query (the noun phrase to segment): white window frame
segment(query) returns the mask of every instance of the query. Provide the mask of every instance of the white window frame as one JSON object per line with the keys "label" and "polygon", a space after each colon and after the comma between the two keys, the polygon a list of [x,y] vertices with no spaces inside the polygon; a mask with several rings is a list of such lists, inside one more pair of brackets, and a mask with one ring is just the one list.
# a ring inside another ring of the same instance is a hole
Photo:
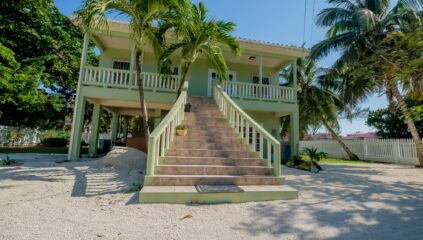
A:
{"label": "white window frame", "polygon": [[130,70],[131,68],[131,62],[128,60],[117,59],[113,59],[112,62],[112,69],[114,66],[115,62],[117,62],[128,63],[129,65],[129,69],[115,69],[118,70]]}
{"label": "white window frame", "polygon": [[[268,78],[269,80],[269,85],[271,84],[271,80],[272,80],[271,76],[267,75],[262,75],[261,83],[260,81],[259,84],[262,84],[263,78]],[[251,82],[254,83],[254,77],[260,78],[259,74],[252,74],[251,77]]]}
{"label": "white window frame", "polygon": [[[212,80],[211,76],[213,72],[217,74],[217,71],[214,69],[209,69],[208,72],[208,85],[207,96],[211,97],[212,95]],[[233,75],[233,81],[230,82],[236,82],[237,80],[237,73],[236,71],[228,70],[228,75],[231,74]]]}

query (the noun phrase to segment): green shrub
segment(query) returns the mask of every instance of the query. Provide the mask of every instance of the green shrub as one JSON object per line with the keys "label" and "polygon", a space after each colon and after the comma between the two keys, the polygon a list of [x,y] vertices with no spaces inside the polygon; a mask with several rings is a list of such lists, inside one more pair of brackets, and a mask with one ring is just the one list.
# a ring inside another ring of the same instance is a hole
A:
{"label": "green shrub", "polygon": [[6,159],[2,160],[1,163],[2,166],[11,166],[17,164],[17,161],[9,158],[9,156],[6,156]]}
{"label": "green shrub", "polygon": [[41,145],[45,147],[66,147],[68,143],[68,139],[67,138],[59,137],[52,137],[48,138],[45,138],[41,141]]}
{"label": "green shrub", "polygon": [[178,125],[177,127],[176,125],[176,130],[186,130],[189,128],[185,125]]}

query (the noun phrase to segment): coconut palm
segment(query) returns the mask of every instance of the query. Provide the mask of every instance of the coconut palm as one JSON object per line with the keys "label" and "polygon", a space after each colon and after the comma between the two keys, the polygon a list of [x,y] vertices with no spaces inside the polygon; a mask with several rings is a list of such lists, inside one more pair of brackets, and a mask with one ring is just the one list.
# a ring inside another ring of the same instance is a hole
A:
{"label": "coconut palm", "polygon": [[[338,116],[341,112],[350,114],[351,110],[342,102],[335,92],[331,91],[329,87],[336,84],[337,78],[332,78],[328,81],[325,74],[326,70],[316,67],[316,61],[309,58],[300,58],[296,60],[297,65],[298,99],[300,118],[300,132],[301,130],[304,134],[310,126],[324,125],[326,129],[330,132],[332,136],[344,150],[351,160],[359,160],[358,156],[354,154],[342,140],[334,129],[338,127]],[[288,85],[294,81],[294,69],[292,66],[282,71],[282,76],[288,81]],[[284,125],[287,126],[286,122]]]}
{"label": "coconut palm", "polygon": [[164,33],[159,27],[158,23],[170,13],[175,10],[183,9],[188,3],[184,0],[84,0],[81,9],[76,12],[76,20],[86,32],[92,32],[104,28],[109,29],[107,18],[108,14],[115,14],[130,20],[130,26],[131,38],[135,46],[135,58],[136,80],[139,91],[139,97],[143,121],[143,125],[146,139],[149,135],[149,129],[147,108],[144,96],[144,84],[142,76],[142,55],[146,44],[151,44],[156,54],[160,55],[164,45],[163,37]]}
{"label": "coconut palm", "polygon": [[214,67],[222,80],[226,80],[228,69],[223,54],[222,47],[227,47],[230,51],[236,55],[240,55],[240,49],[238,41],[230,34],[234,31],[235,23],[219,21],[207,18],[207,9],[201,1],[198,5],[192,4],[189,12],[189,16],[185,18],[178,17],[179,23],[175,26],[174,34],[177,42],[172,44],[165,50],[161,56],[161,61],[164,69],[171,64],[170,56],[177,51],[180,51],[181,64],[182,68],[182,79],[178,91],[179,95],[190,71],[191,66],[201,54],[204,54]]}
{"label": "coconut palm", "polygon": [[[394,63],[378,52],[375,48],[390,32],[396,31],[406,24],[408,28],[410,22],[418,22],[417,27],[422,27],[419,17],[423,8],[423,0],[399,0],[394,7],[390,9],[391,0],[328,0],[328,2],[336,6],[321,11],[318,16],[317,24],[324,27],[329,27],[327,34],[327,38],[313,46],[311,53],[311,57],[315,59],[326,56],[332,51],[340,51],[340,58],[335,62],[334,67],[338,69],[342,69],[349,65],[353,65],[356,61],[375,55],[393,68],[399,68]],[[407,122],[411,134],[416,146],[420,165],[423,166],[423,145],[413,120],[410,116],[410,112],[406,104],[398,87],[398,82],[396,78],[387,77],[382,71],[379,76],[372,78],[373,92],[383,88],[390,101],[396,99]],[[356,98],[364,98],[368,96],[368,91],[364,90],[362,95],[346,94],[351,98],[343,100],[349,100],[356,101]],[[360,92],[359,89],[347,88],[343,92],[356,91]],[[362,84],[352,84],[359,88]],[[344,87],[350,85],[345,82]],[[370,83],[366,83],[365,86],[368,87]],[[343,81],[349,81],[347,78]]]}

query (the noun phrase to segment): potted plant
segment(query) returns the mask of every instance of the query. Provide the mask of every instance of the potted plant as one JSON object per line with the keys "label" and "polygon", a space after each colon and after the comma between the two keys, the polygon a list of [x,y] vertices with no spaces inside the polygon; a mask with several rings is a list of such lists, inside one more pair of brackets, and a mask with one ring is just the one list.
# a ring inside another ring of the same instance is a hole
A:
{"label": "potted plant", "polygon": [[188,132],[188,130],[187,126],[183,125],[178,125],[176,128],[176,134],[179,136],[186,136]]}

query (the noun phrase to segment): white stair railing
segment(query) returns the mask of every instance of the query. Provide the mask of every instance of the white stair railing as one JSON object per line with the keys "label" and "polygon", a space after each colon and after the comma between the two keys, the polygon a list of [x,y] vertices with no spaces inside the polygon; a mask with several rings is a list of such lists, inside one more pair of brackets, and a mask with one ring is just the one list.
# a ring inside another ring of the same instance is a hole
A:
{"label": "white stair railing", "polygon": [[146,176],[154,176],[156,167],[159,163],[160,157],[164,157],[167,150],[169,149],[175,138],[176,126],[182,124],[184,117],[184,111],[185,105],[187,101],[187,97],[188,81],[186,81],[183,86],[183,90],[175,103],[172,108],[165,117],[149,136],[148,143],[147,165],[146,167],[147,171]]}
{"label": "white stair railing", "polygon": [[[213,90],[213,96],[220,110],[228,121],[229,124],[242,139],[253,151],[257,153],[258,157],[265,160],[267,166],[273,168],[273,174],[276,176],[281,176],[280,142],[270,134],[259,124],[238,106],[222,89],[220,85],[214,85]],[[272,158],[273,160],[273,166],[272,163]]]}

